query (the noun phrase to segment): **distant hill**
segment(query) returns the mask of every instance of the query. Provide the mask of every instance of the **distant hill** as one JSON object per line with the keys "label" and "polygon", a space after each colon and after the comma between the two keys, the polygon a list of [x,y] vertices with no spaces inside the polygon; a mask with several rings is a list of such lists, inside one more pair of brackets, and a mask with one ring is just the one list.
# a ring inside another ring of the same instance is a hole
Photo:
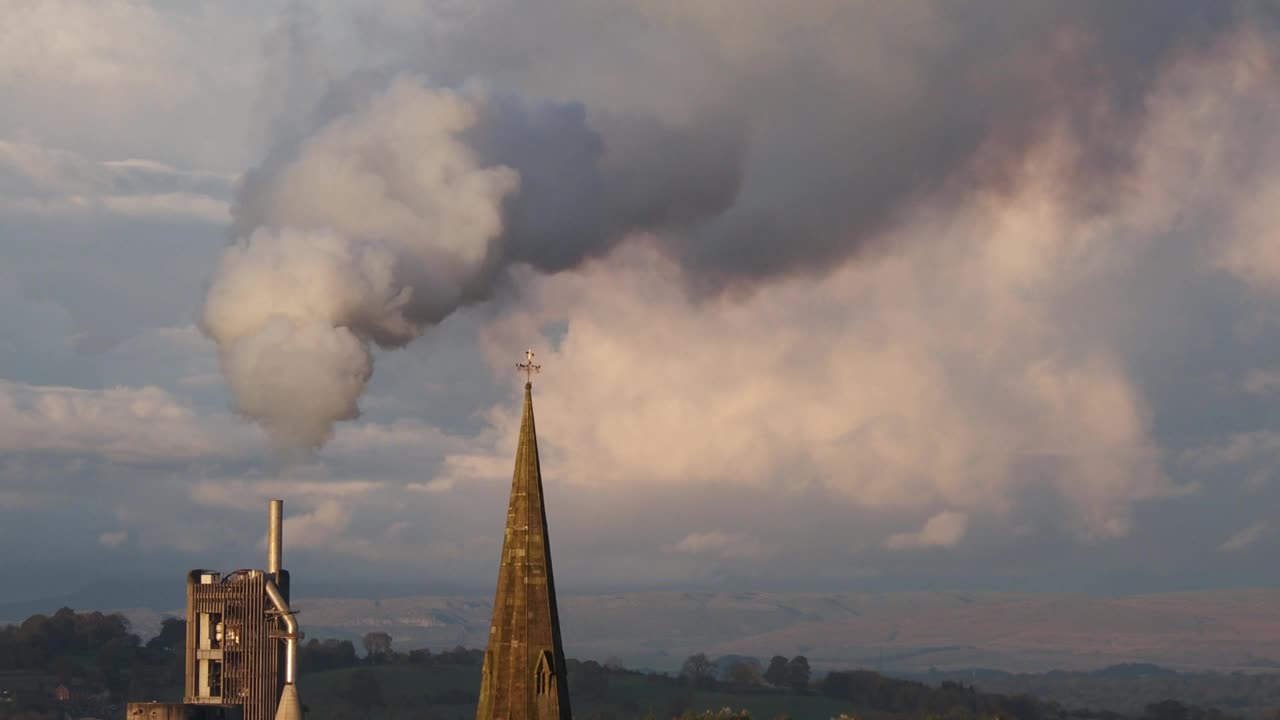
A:
{"label": "distant hill", "polygon": [[19,623],[34,614],[49,614],[61,607],[70,607],[77,610],[103,610],[115,608],[158,607],[180,607],[184,602],[185,589],[180,575],[175,582],[158,582],[153,578],[129,577],[92,583],[79,590],[67,594],[27,600],[0,603],[0,624]]}
{"label": "distant hill", "polygon": [[[807,656],[816,669],[857,666],[896,672],[946,671],[980,667],[1006,671],[1093,670],[1128,663],[1143,663],[1184,670],[1275,672],[1280,660],[1280,589],[1155,594],[1112,598],[1080,595],[946,592],[880,593],[702,593],[654,592],[562,596],[560,606],[566,649],[572,656],[587,658],[621,657],[630,666],[674,671],[689,654],[738,655],[767,659],[774,654]],[[380,599],[301,597],[295,599],[307,636],[357,639],[370,630],[387,631],[399,650],[484,645],[492,609],[489,597],[417,596]],[[126,611],[141,635],[158,626],[162,613],[155,611]],[[1140,665],[1114,672],[1151,672]]]}

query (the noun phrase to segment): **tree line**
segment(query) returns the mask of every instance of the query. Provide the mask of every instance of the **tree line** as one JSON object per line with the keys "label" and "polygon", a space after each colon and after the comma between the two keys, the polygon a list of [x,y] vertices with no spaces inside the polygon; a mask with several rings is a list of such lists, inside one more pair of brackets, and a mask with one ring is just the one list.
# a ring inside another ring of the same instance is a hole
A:
{"label": "tree line", "polygon": [[688,657],[682,665],[678,677],[698,688],[711,689],[724,685],[740,689],[763,687],[788,690],[799,693],[808,693],[812,674],[808,659],[800,654],[791,658],[776,654],[771,658],[767,669],[762,669],[759,661],[754,658],[733,658],[719,662],[713,661],[704,653],[698,653]]}
{"label": "tree line", "polygon": [[303,672],[316,672],[356,666],[361,664],[372,665],[407,663],[422,665],[440,664],[449,665],[479,665],[483,659],[483,651],[467,648],[461,645],[433,654],[429,648],[417,648],[404,653],[393,649],[393,637],[385,631],[367,632],[361,639],[361,645],[365,652],[363,659],[357,655],[355,644],[351,640],[329,639],[312,639],[299,645],[298,652],[299,670]]}
{"label": "tree line", "polygon": [[0,705],[1,719],[47,720],[65,715],[105,717],[123,713],[123,704],[129,696],[173,700],[180,698],[184,672],[185,621],[165,620],[158,635],[144,644],[121,615],[96,612],[78,613],[65,606],[51,615],[35,614],[19,624],[0,627],[0,691],[7,701]]}

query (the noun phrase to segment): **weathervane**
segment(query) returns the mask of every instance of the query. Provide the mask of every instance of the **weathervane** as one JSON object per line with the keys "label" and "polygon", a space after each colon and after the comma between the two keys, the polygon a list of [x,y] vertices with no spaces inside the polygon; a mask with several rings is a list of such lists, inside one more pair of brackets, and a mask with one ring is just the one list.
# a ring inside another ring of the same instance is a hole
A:
{"label": "weathervane", "polygon": [[517,363],[518,370],[525,373],[527,383],[531,383],[531,375],[540,371],[541,366],[533,362],[535,354],[531,349],[527,349],[525,354],[526,360],[524,363]]}

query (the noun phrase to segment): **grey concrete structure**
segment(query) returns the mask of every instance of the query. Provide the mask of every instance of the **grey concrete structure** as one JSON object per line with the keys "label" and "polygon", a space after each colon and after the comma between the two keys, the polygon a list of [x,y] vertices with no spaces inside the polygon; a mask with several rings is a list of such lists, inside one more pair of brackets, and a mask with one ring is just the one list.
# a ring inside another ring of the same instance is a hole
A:
{"label": "grey concrete structure", "polygon": [[226,575],[205,570],[192,570],[187,577],[187,624],[185,704],[190,708],[236,706],[245,720],[301,720],[302,713],[295,686],[297,626],[288,603],[289,573],[281,567],[283,512],[281,500],[269,501],[268,570],[246,569]]}

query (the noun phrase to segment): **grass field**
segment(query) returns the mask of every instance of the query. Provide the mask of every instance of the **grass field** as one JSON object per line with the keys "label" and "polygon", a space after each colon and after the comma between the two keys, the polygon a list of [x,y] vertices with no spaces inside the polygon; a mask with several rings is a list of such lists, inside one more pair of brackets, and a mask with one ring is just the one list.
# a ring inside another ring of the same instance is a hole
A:
{"label": "grass field", "polygon": [[433,700],[449,691],[462,690],[473,693],[478,691],[480,670],[476,666],[395,664],[347,668],[300,675],[298,682],[299,696],[308,710],[308,720],[347,720],[366,717],[365,713],[343,702],[343,688],[349,684],[354,673],[367,669],[378,680],[385,707],[374,707],[367,717],[371,720],[398,720],[444,718],[464,718],[474,720],[475,704],[469,703],[440,705]]}
{"label": "grass field", "polygon": [[[479,666],[395,664],[342,669],[302,675],[299,679],[300,697],[309,710],[308,720],[474,720],[475,705],[471,702],[441,704],[436,702],[448,693],[478,693],[480,671]],[[779,693],[735,693],[695,690],[666,681],[655,681],[641,675],[613,674],[606,693],[571,694],[573,713],[577,719],[610,718],[617,720],[646,717],[651,712],[656,718],[668,718],[686,709],[698,711],[729,707],[748,710],[753,718],[764,720],[784,715],[796,720],[826,720],[851,709],[849,704],[820,696],[802,696]],[[345,702],[343,689],[351,684],[353,674],[367,669],[380,686],[384,707],[371,707],[368,713]]]}

